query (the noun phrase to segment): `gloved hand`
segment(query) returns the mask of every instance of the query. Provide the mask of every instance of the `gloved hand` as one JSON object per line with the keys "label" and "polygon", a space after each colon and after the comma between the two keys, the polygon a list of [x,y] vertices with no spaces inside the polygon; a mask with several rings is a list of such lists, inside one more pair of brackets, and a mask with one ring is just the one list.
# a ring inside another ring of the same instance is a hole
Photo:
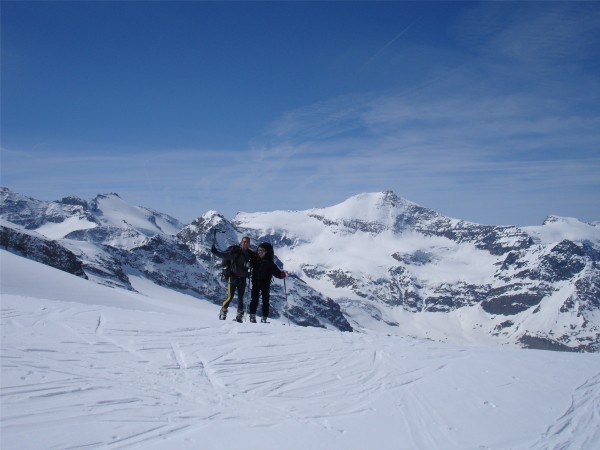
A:
{"label": "gloved hand", "polygon": [[281,279],[285,279],[286,278],[286,274],[285,271],[282,271],[281,274]]}

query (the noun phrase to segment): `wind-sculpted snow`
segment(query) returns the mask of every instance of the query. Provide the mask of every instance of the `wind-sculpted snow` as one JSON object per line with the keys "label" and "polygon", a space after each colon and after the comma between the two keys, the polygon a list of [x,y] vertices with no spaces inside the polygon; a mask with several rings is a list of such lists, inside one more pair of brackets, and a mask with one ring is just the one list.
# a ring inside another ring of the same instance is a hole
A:
{"label": "wind-sculpted snow", "polygon": [[[0,447],[8,449],[76,448],[187,449],[243,448],[250,450],[269,450],[319,448],[352,450],[377,449],[449,450],[471,448],[503,449],[596,448],[600,445],[600,361],[596,355],[448,345],[435,341],[381,334],[342,333],[330,330],[289,326],[283,317],[264,325],[217,320],[209,303],[156,286],[142,277],[131,279],[138,293],[102,286],[2,251],[2,271]],[[36,285],[25,282],[35,275]]]}
{"label": "wind-sculpted snow", "polygon": [[[600,372],[576,388],[571,396],[571,404],[562,416],[553,424],[546,431],[532,448],[534,450],[545,450],[549,448],[571,448],[588,449],[595,448],[600,440],[600,429],[594,420],[594,416],[598,417],[600,409]],[[549,442],[553,443],[551,447],[547,446]],[[590,415],[589,411],[596,411]]]}

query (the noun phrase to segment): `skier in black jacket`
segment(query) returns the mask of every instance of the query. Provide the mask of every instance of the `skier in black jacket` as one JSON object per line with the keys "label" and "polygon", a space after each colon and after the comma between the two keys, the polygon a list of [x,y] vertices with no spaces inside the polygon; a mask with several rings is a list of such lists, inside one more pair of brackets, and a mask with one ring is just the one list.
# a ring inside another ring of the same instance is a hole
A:
{"label": "skier in black jacket", "polygon": [[247,235],[241,239],[240,246],[232,246],[223,252],[218,251],[214,243],[210,251],[217,256],[230,263],[230,270],[228,276],[228,290],[227,297],[221,308],[219,318],[225,321],[227,314],[227,310],[236,290],[238,294],[238,300],[236,322],[242,322],[244,311],[244,304],[243,300],[246,287],[247,279],[250,274],[252,266],[252,261],[256,258],[256,254],[249,249],[250,239]]}
{"label": "skier in black jacket", "polygon": [[256,315],[259,299],[259,295],[262,295],[262,318],[261,322],[266,322],[269,314],[270,286],[273,276],[280,279],[286,278],[286,273],[280,269],[273,261],[274,254],[271,244],[267,243],[261,243],[258,247],[257,252],[257,256],[254,260],[252,271],[252,278],[251,301],[249,310],[251,323],[256,323]]}

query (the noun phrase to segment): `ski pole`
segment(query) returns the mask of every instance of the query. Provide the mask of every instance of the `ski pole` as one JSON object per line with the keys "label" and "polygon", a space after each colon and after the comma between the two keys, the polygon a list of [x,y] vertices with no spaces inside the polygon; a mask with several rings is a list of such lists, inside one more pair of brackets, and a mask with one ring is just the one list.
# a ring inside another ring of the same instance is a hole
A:
{"label": "ski pole", "polygon": [[[215,257],[211,250],[211,258],[210,271],[208,281],[209,284],[208,289],[211,294],[216,292],[214,269],[215,271]],[[217,228],[213,229],[213,237],[212,246],[214,246],[216,241],[216,229]]]}
{"label": "ski pole", "polygon": [[288,326],[290,326],[290,321],[289,317],[288,304],[287,292],[286,285],[286,280],[285,278],[283,279],[284,283],[284,291],[286,303],[286,314],[288,321]]}

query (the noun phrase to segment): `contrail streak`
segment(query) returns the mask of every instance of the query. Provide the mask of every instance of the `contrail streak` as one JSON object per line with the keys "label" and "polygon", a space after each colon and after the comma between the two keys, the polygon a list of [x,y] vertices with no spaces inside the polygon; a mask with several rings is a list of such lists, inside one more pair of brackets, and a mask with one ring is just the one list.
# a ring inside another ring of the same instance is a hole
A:
{"label": "contrail streak", "polygon": [[364,63],[361,69],[363,69],[368,65],[382,53],[391,45],[409,30],[419,19],[416,19],[399,33],[392,39],[388,42],[378,51]]}

